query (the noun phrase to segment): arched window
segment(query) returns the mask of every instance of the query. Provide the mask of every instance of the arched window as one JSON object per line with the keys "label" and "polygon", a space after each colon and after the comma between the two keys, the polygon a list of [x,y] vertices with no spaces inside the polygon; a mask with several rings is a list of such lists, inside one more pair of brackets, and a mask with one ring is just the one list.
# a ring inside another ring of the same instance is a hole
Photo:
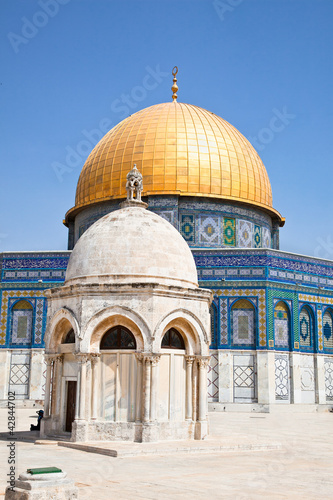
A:
{"label": "arched window", "polygon": [[232,305],[231,314],[232,345],[238,346],[255,347],[255,309],[252,303],[245,299],[239,299]]}
{"label": "arched window", "polygon": [[326,310],[323,316],[323,330],[324,344],[324,348],[333,349],[333,311],[330,309],[326,309]]}
{"label": "arched window", "polygon": [[71,344],[75,343],[75,336],[73,328],[72,328],[64,335],[62,343],[65,344]]}
{"label": "arched window", "polygon": [[116,326],[107,331],[104,335],[101,341],[100,348],[101,350],[105,349],[116,350],[122,350],[127,349],[136,350],[136,343],[134,335],[124,326]]}
{"label": "arched window", "polygon": [[311,309],[307,306],[303,306],[301,310],[299,318],[300,322],[300,350],[310,350],[313,346],[313,334],[314,326],[313,317]]}
{"label": "arched window", "polygon": [[171,349],[178,349],[185,350],[185,346],[183,338],[179,332],[174,328],[171,328],[165,333],[163,337],[161,346],[162,348]]}
{"label": "arched window", "polygon": [[17,345],[27,345],[31,343],[32,334],[33,312],[33,308],[29,301],[21,300],[16,302],[12,308],[11,329],[11,343]]}
{"label": "arched window", "polygon": [[286,349],[290,349],[290,326],[289,309],[286,303],[280,300],[275,306],[274,311],[274,343],[276,348]]}
{"label": "arched window", "polygon": [[213,347],[217,347],[218,340],[217,335],[218,317],[216,304],[212,303],[210,309],[211,337],[211,346]]}

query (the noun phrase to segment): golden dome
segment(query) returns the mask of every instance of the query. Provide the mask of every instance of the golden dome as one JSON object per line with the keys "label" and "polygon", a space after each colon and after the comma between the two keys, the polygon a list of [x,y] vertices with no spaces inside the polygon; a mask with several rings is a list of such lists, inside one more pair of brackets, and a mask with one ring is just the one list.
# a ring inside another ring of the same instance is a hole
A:
{"label": "golden dome", "polygon": [[91,152],[81,172],[77,187],[75,206],[67,214],[66,218],[83,207],[107,200],[126,197],[126,176],[135,163],[143,176],[144,195],[175,195],[209,197],[235,201],[262,208],[281,221],[281,215],[272,208],[272,195],[270,183],[266,170],[258,154],[246,138],[230,124],[215,114],[196,106],[177,102],[173,102],[158,104],[142,110],[125,119],[107,133]]}

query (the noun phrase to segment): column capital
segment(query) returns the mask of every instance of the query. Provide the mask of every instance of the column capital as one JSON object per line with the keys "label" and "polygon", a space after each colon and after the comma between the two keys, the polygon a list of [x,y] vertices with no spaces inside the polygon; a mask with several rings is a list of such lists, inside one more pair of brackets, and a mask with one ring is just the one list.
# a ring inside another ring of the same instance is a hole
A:
{"label": "column capital", "polygon": [[100,353],[91,353],[90,356],[89,355],[92,364],[96,364],[100,358]]}
{"label": "column capital", "polygon": [[192,365],[196,358],[194,355],[185,355],[185,357],[186,363]]}
{"label": "column capital", "polygon": [[142,363],[144,359],[144,354],[140,352],[136,352],[135,355],[136,358],[139,363]]}
{"label": "column capital", "polygon": [[200,368],[208,366],[210,361],[210,356],[197,356],[197,361]]}
{"label": "column capital", "polygon": [[161,355],[162,354],[154,354],[150,353],[148,354],[144,354],[144,360],[146,363],[150,363],[154,366],[158,366],[157,365],[160,359]]}
{"label": "column capital", "polygon": [[58,354],[56,357],[55,361],[60,364],[62,364],[64,360],[64,355],[62,354]]}
{"label": "column capital", "polygon": [[77,358],[78,363],[82,364],[86,364],[87,362],[90,358],[90,354],[88,353],[75,353],[75,357]]}
{"label": "column capital", "polygon": [[45,354],[44,356],[45,362],[47,366],[51,366],[55,360],[56,360],[58,355],[56,354]]}

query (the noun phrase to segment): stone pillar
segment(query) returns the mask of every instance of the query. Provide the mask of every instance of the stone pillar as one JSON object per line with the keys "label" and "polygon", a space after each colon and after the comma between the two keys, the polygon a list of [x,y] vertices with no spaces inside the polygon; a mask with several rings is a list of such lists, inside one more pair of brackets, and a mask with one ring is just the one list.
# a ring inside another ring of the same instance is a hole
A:
{"label": "stone pillar", "polygon": [[80,366],[80,374],[79,381],[77,389],[79,394],[79,403],[78,420],[85,420],[85,412],[86,408],[85,407],[86,394],[87,364],[88,356],[83,354],[79,354],[81,355],[77,355]]}
{"label": "stone pillar", "polygon": [[192,415],[193,421],[197,421],[198,409],[198,364],[194,363],[192,370],[193,379],[192,388]]}
{"label": "stone pillar", "polygon": [[192,388],[193,380],[193,375],[192,377],[193,369],[193,363],[196,357],[192,356],[185,356],[186,364],[186,409],[185,416],[186,420],[193,420],[193,408],[192,404],[193,398],[193,386]]}
{"label": "stone pillar", "polygon": [[44,411],[44,418],[49,417],[50,415],[50,401],[51,383],[51,379],[53,363],[53,357],[51,356],[45,356],[46,368],[46,375],[45,390]]}
{"label": "stone pillar", "polygon": [[218,351],[219,367],[219,402],[224,403],[233,403],[233,354],[231,353],[220,350]]}
{"label": "stone pillar", "polygon": [[30,371],[29,384],[29,399],[34,400],[43,400],[44,396],[42,394],[42,387],[41,380],[43,379],[44,363],[44,354],[43,349],[37,348],[39,349],[31,349]]}
{"label": "stone pillar", "polygon": [[56,398],[55,404],[55,408],[54,410],[56,415],[60,415],[61,397],[62,380],[63,366],[63,355],[58,355],[56,359],[56,371],[55,369],[56,377],[55,399]]}
{"label": "stone pillar", "polygon": [[315,385],[315,402],[318,404],[327,404],[326,397],[325,374],[325,355],[315,354],[314,357],[314,363]]}
{"label": "stone pillar", "polygon": [[207,367],[209,363],[210,357],[208,356],[203,356],[197,358],[199,370],[199,394],[198,401],[199,399],[198,416],[198,420],[203,421],[207,419]]}
{"label": "stone pillar", "polygon": [[157,407],[158,382],[159,369],[158,365],[160,360],[160,355],[153,355],[151,358],[151,363],[152,367],[151,372],[151,380],[150,403],[150,421],[156,421],[157,410],[156,405]]}
{"label": "stone pillar", "polygon": [[142,378],[143,374],[143,357],[142,353],[136,353],[135,356],[136,356],[137,364],[137,375],[136,396],[136,414],[135,418],[136,422],[141,422],[142,418],[142,402],[143,382]]}
{"label": "stone pillar", "polygon": [[295,404],[302,403],[301,377],[301,369],[300,365],[301,359],[301,355],[297,352],[290,352],[290,374],[291,398],[290,402]]}
{"label": "stone pillar", "polygon": [[150,389],[151,381],[151,356],[145,356],[144,358],[145,366],[144,387],[144,395],[143,416],[143,422],[149,422],[150,416],[150,397],[151,387]]}
{"label": "stone pillar", "polygon": [[98,417],[98,396],[99,392],[98,387],[98,371],[100,355],[98,354],[92,354],[91,357],[92,372],[91,391],[91,420],[96,420]]}
{"label": "stone pillar", "polygon": [[275,403],[275,355],[274,351],[265,351],[257,350],[257,394],[258,404],[268,405]]}
{"label": "stone pillar", "polygon": [[197,440],[201,440],[206,438],[208,434],[207,405],[208,401],[207,384],[207,368],[209,363],[210,357],[208,356],[197,356],[197,371],[198,393],[198,403],[197,407],[198,409],[196,417],[194,437]]}

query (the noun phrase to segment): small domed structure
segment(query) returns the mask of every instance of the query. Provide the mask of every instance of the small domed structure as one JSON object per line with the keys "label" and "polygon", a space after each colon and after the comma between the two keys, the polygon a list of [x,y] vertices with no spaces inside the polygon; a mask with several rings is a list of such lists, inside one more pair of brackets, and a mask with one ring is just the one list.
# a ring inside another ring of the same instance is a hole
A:
{"label": "small domed structure", "polygon": [[[121,209],[105,216],[92,225],[77,243],[70,258],[64,287],[48,290],[48,324],[45,340],[48,364],[46,382],[45,417],[43,421],[43,434],[71,431],[73,441],[120,440],[148,441],[166,439],[204,439],[208,433],[207,418],[207,368],[209,360],[211,291],[198,288],[196,265],[186,242],[171,224],[146,209],[146,204],[141,201],[142,177],[135,167],[127,176],[127,200]],[[52,402],[49,401],[52,364],[53,368]]]}
{"label": "small domed structure", "polygon": [[66,274],[66,284],[81,283],[116,283],[153,283],[194,288],[198,288],[197,272],[193,256],[188,245],[177,230],[169,223],[154,213],[140,207],[130,206],[110,213],[100,219],[87,230],[76,244],[70,258]]}

